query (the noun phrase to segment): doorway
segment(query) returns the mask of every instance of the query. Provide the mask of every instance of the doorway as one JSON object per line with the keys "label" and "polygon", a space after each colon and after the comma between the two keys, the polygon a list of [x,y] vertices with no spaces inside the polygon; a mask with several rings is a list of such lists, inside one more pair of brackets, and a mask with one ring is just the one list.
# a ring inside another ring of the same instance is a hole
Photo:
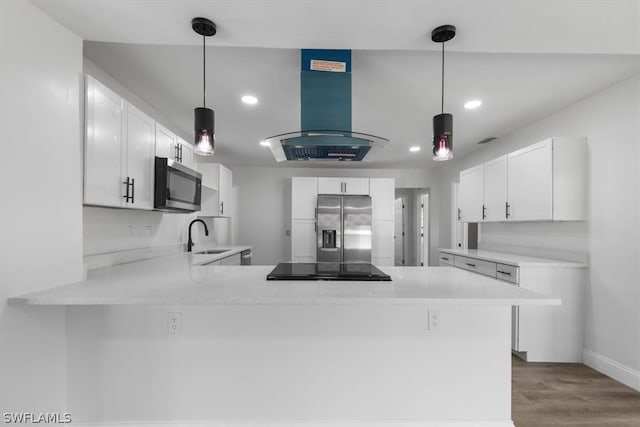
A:
{"label": "doorway", "polygon": [[424,266],[429,265],[429,255],[430,239],[429,226],[430,222],[429,215],[429,188],[397,188],[395,198],[395,229],[394,234],[395,256],[394,265],[399,266]]}

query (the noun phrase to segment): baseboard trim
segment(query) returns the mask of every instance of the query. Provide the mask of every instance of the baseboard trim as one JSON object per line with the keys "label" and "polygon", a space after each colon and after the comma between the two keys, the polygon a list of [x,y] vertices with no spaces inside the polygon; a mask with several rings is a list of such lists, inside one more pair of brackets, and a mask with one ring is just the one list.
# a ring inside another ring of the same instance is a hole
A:
{"label": "baseboard trim", "polygon": [[583,350],[583,363],[588,366],[640,392],[640,371],[636,370],[590,350]]}
{"label": "baseboard trim", "polygon": [[73,422],[73,427],[148,427],[152,426],[171,427],[185,426],[186,427],[366,427],[374,427],[378,426],[383,427],[515,427],[511,420],[477,421],[400,421],[388,420],[390,421],[325,421],[321,422],[305,421],[268,421],[263,422],[253,421],[226,421],[196,422],[192,421],[182,422],[173,421],[143,422],[120,422],[98,423],[79,423]]}

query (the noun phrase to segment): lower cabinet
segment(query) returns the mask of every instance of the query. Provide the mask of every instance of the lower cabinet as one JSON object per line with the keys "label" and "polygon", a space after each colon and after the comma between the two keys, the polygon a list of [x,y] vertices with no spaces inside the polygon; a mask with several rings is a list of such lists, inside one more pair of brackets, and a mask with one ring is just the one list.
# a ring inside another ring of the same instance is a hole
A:
{"label": "lower cabinet", "polygon": [[512,311],[512,350],[527,361],[536,362],[582,362],[584,327],[584,312],[585,279],[584,265],[559,262],[555,265],[547,260],[540,260],[539,265],[529,259],[524,267],[505,262],[497,262],[493,253],[491,260],[440,250],[440,266],[452,266],[495,278],[529,290],[561,299],[561,306],[513,306]]}
{"label": "lower cabinet", "polygon": [[317,251],[316,234],[316,221],[312,219],[313,220],[293,220],[292,222],[291,237],[292,235],[291,244],[292,261],[297,262],[316,262]]}

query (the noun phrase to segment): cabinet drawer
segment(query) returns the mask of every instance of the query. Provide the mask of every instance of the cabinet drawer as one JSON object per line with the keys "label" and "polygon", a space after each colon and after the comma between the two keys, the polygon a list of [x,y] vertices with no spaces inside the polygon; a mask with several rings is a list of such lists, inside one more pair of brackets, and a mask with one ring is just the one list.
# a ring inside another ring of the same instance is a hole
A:
{"label": "cabinet drawer", "polygon": [[462,256],[457,256],[456,254],[454,264],[456,267],[464,269],[495,278],[496,276],[496,263]]}
{"label": "cabinet drawer", "polygon": [[442,253],[441,253],[439,257],[439,264],[442,265],[454,265],[454,256],[450,254]]}
{"label": "cabinet drawer", "polygon": [[513,283],[519,283],[519,268],[515,266],[503,264],[496,264],[496,278],[507,281]]}

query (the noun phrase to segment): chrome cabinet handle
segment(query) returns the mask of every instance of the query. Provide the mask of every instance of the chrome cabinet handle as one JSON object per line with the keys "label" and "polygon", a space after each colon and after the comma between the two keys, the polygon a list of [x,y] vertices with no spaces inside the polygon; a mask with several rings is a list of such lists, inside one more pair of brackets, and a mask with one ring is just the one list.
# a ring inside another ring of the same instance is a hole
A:
{"label": "chrome cabinet handle", "polygon": [[132,204],[135,203],[135,180],[133,177],[131,180],[131,202]]}
{"label": "chrome cabinet handle", "polygon": [[509,272],[497,270],[497,274],[498,273],[510,276],[512,274]]}
{"label": "chrome cabinet handle", "polygon": [[443,260],[444,260],[448,261],[449,259],[450,258],[442,257],[440,258]]}
{"label": "chrome cabinet handle", "polygon": [[511,214],[509,210],[510,209],[510,205],[507,201],[505,204],[505,215],[507,219],[511,216]]}
{"label": "chrome cabinet handle", "polygon": [[471,267],[476,268],[476,265],[471,263],[465,263],[466,265]]}
{"label": "chrome cabinet handle", "polygon": [[486,207],[483,203],[482,208],[482,219],[484,220],[486,217]]}
{"label": "chrome cabinet handle", "polygon": [[458,213],[458,218],[456,219],[461,220],[461,209],[459,208],[457,209]]}
{"label": "chrome cabinet handle", "polygon": [[222,202],[220,203],[221,207],[221,215],[225,214],[224,213],[224,202]]}

